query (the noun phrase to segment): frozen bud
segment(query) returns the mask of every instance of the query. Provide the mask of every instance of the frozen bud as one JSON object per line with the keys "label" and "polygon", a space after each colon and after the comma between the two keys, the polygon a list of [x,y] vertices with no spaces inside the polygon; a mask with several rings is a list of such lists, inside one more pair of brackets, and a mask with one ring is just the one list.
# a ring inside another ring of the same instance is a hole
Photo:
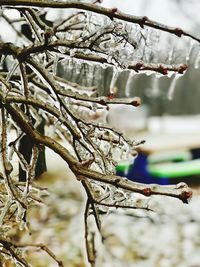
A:
{"label": "frozen bud", "polygon": [[183,202],[184,203],[188,203],[191,199],[193,194],[191,190],[186,190],[181,193],[181,198]]}
{"label": "frozen bud", "polygon": [[53,36],[54,33],[52,29],[50,28],[48,29],[44,32],[45,39],[46,37],[47,39]]}
{"label": "frozen bud", "polygon": [[183,33],[183,30],[180,28],[176,28],[175,30],[175,34],[179,37],[181,37]]}
{"label": "frozen bud", "polygon": [[138,106],[141,104],[141,99],[139,97],[135,97],[135,99],[134,97],[130,104],[137,107]]}
{"label": "frozen bud", "polygon": [[142,68],[144,66],[143,63],[139,62],[135,65],[135,70],[136,72]]}
{"label": "frozen bud", "polygon": [[141,28],[143,28],[146,21],[148,21],[148,18],[149,17],[146,16],[142,17],[142,18],[139,24]]}
{"label": "frozen bud", "polygon": [[151,188],[144,188],[142,193],[146,196],[150,196],[151,194]]}
{"label": "frozen bud", "polygon": [[163,75],[167,75],[168,74],[168,70],[164,67],[161,65],[158,67],[158,72],[162,73]]}
{"label": "frozen bud", "polygon": [[147,16],[143,16],[142,20],[144,23],[149,20]]}
{"label": "frozen bud", "polygon": [[111,9],[112,13],[115,13],[119,10],[115,7]]}
{"label": "frozen bud", "polygon": [[116,94],[112,92],[108,94],[107,97],[108,100],[112,100],[112,99],[116,98]]}
{"label": "frozen bud", "polygon": [[187,65],[186,64],[182,64],[178,69],[178,73],[183,74],[183,72],[187,69]]}

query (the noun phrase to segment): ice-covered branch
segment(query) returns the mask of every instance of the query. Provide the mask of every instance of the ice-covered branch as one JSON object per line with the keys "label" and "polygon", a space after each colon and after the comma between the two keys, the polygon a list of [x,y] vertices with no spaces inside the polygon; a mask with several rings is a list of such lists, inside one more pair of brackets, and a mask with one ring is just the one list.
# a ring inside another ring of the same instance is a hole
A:
{"label": "ice-covered branch", "polygon": [[30,247],[34,248],[38,248],[44,251],[56,262],[59,267],[64,267],[64,265],[62,261],[57,259],[56,255],[45,245],[43,244],[28,244],[30,243],[24,244],[26,243],[22,244],[21,243],[17,244],[19,243],[14,243],[14,246],[18,248],[22,248],[21,249],[29,247],[32,248]]}
{"label": "ice-covered branch", "polygon": [[76,161],[74,157],[71,156],[68,150],[55,141],[49,137],[43,136],[36,131],[31,128],[26,119],[17,108],[15,108],[9,104],[5,104],[8,111],[12,115],[13,119],[23,130],[25,132],[31,136],[35,141],[47,146],[53,150],[57,153],[67,162],[74,173],[78,176],[85,177],[85,179],[90,179],[114,185],[130,191],[140,193],[146,196],[157,195],[164,195],[174,197],[179,199],[186,203],[191,198],[192,194],[188,187],[184,184],[179,184],[175,186],[170,186],[148,185],[132,182],[125,178],[113,175],[105,175],[89,169],[84,167],[84,166]]}
{"label": "ice-covered branch", "polygon": [[[63,41],[63,42],[59,41],[51,44],[35,45],[23,48],[21,48],[10,43],[4,43],[0,42],[0,52],[5,55],[12,55],[22,61],[25,61],[29,56],[34,54],[35,53],[42,53],[46,51],[54,51],[55,48],[61,46],[65,46],[72,49],[73,48],[77,48],[77,44],[75,47],[74,41],[72,42]],[[164,75],[166,75],[169,71],[176,72],[182,74],[187,69],[187,65],[185,64],[170,65],[153,63],[145,63],[141,61],[135,63],[121,66],[123,70],[124,69],[133,70],[137,72],[144,71],[152,71],[160,73]],[[112,65],[115,66],[115,65],[111,60],[111,62],[105,57],[100,56],[98,55],[85,53],[75,52],[73,56],[75,58],[90,62]],[[63,54],[70,56],[70,52],[66,50]],[[120,64],[119,62],[119,66],[120,68]]]}
{"label": "ice-covered branch", "polygon": [[[3,247],[5,250],[5,255],[6,253],[6,252],[11,256],[12,260],[16,265],[20,264],[20,266],[26,267],[30,267],[30,266],[26,260],[20,255],[15,251],[15,247],[11,241],[7,239],[6,238],[0,237],[0,243]],[[1,253],[3,252],[2,250]]]}
{"label": "ice-covered branch", "polygon": [[1,5],[4,6],[9,6],[9,5],[17,7],[19,6],[32,7],[48,7],[52,8],[73,9],[89,11],[102,15],[104,15],[108,17],[113,20],[113,19],[117,19],[136,24],[138,24],[142,27],[147,26],[156,29],[174,34],[179,37],[183,36],[187,36],[197,41],[198,42],[200,42],[200,39],[185,31],[180,28],[176,27],[170,27],[160,23],[150,20],[148,17],[144,16],[143,17],[130,15],[123,13],[115,8],[108,9],[97,5],[85,3],[83,3],[76,1],[69,1],[35,0],[29,0],[31,1],[23,0],[1,0]]}

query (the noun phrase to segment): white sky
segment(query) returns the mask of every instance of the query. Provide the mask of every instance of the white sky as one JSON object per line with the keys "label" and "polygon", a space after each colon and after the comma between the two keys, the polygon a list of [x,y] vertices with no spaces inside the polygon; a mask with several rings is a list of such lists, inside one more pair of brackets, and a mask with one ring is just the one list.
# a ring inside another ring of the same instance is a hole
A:
{"label": "white sky", "polygon": [[[129,14],[141,16],[147,16],[151,19],[165,24],[171,26],[179,27],[187,30],[191,30],[191,21],[187,17],[183,15],[183,13],[180,9],[175,0],[104,0],[102,4],[106,7],[117,7],[121,11]],[[190,11],[193,15],[197,12],[195,20],[199,18],[198,12],[200,9],[196,8],[196,4],[199,5],[200,0],[192,0],[197,3],[194,5],[190,5]],[[186,14],[189,10],[185,10]],[[187,1],[189,0],[184,0]]]}

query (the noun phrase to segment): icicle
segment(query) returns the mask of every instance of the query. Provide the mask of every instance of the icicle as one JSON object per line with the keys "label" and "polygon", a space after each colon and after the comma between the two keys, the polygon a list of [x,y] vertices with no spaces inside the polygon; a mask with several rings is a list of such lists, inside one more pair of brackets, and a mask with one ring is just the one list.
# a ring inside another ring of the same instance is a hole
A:
{"label": "icicle", "polygon": [[144,31],[145,31],[144,34],[145,32],[144,36],[146,37],[146,45],[149,46],[151,45],[151,30],[145,28]]}
{"label": "icicle", "polygon": [[114,86],[117,80],[118,76],[118,72],[116,68],[113,68],[113,74],[110,85],[110,93],[113,93]]}
{"label": "icicle", "polygon": [[12,66],[10,72],[9,70],[8,74],[6,78],[6,81],[9,81],[12,75],[13,75],[19,64],[18,62],[14,62]]}
{"label": "icicle", "polygon": [[11,146],[10,147],[8,158],[10,161],[13,159],[14,150],[14,146],[13,145]]}
{"label": "icicle", "polygon": [[126,97],[130,97],[131,84],[132,78],[134,75],[134,71],[130,71],[129,74],[126,84],[125,91],[125,95]]}
{"label": "icicle", "polygon": [[2,210],[1,209],[0,218],[0,226],[4,225],[3,224],[3,220],[9,209],[12,203],[12,202],[9,196],[8,197],[8,198]]}
{"label": "icicle", "polygon": [[56,53],[55,58],[53,65],[53,75],[56,75],[57,73],[57,69],[59,58],[59,57]]}
{"label": "icicle", "polygon": [[167,98],[170,100],[174,99],[173,98],[176,84],[176,82],[179,77],[178,75],[174,73],[174,75],[171,82],[170,86],[168,90]]}
{"label": "icicle", "polygon": [[73,59],[74,58],[70,58],[68,61],[68,62],[69,63],[64,65],[64,70],[66,71],[69,70],[67,71],[72,71],[74,69],[75,63]]}
{"label": "icicle", "polygon": [[159,79],[155,76],[157,75],[153,75],[152,78],[152,90],[151,95],[155,97],[159,95]]}
{"label": "icicle", "polygon": [[152,41],[154,46],[159,44],[161,34],[159,30],[155,30],[154,33],[153,40]]}
{"label": "icicle", "polygon": [[174,48],[172,48],[169,52],[168,58],[169,64],[171,64],[173,60],[174,56]]}
{"label": "icicle", "polygon": [[16,202],[17,206],[18,210],[17,208],[16,222],[19,223],[23,220],[25,212],[25,210],[22,206],[17,200]]}
{"label": "icicle", "polygon": [[190,41],[190,46],[188,52],[186,56],[186,62],[188,63],[190,59],[193,49],[195,45],[193,40]]}
{"label": "icicle", "polygon": [[0,67],[4,66],[3,65],[4,60],[5,62],[6,56],[6,55],[1,55],[0,63]]}
{"label": "icicle", "polygon": [[194,63],[194,68],[197,69],[199,68],[200,60],[200,50],[197,55],[196,59]]}
{"label": "icicle", "polygon": [[0,17],[2,15],[4,11],[4,7],[0,7]]}

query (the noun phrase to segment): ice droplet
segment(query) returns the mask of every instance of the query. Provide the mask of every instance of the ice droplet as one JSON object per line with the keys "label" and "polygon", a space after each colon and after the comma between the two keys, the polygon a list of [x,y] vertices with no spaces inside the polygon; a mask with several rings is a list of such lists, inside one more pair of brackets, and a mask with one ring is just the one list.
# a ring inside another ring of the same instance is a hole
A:
{"label": "ice droplet", "polygon": [[177,80],[179,77],[176,73],[174,73],[172,79],[170,86],[168,90],[167,98],[170,100],[172,100],[174,95],[175,88]]}

